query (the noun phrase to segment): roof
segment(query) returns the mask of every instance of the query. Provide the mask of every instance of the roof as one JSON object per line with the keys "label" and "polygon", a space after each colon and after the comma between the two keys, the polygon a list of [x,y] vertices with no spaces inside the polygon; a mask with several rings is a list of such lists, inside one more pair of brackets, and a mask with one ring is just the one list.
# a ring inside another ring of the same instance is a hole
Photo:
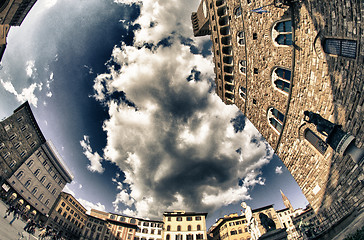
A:
{"label": "roof", "polygon": [[208,213],[202,213],[192,212],[178,211],[174,211],[172,212],[164,212],[163,215],[166,216],[198,216],[202,215],[206,217]]}
{"label": "roof", "polygon": [[30,119],[31,120],[36,132],[41,140],[41,143],[45,143],[46,141],[46,140],[36,120],[29,104],[27,100],[26,102],[13,111],[13,113],[16,113],[24,109],[26,110]]}
{"label": "roof", "polygon": [[272,208],[274,209],[273,204],[269,205],[259,208],[255,209],[252,210],[253,214],[254,213],[262,211],[267,209]]}

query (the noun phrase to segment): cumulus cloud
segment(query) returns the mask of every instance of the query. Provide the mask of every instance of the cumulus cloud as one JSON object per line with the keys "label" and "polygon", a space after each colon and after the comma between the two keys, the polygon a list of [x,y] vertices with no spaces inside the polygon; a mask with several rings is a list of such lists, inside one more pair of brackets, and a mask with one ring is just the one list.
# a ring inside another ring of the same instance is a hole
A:
{"label": "cumulus cloud", "polygon": [[277,166],[275,169],[275,173],[278,174],[282,174],[283,173],[282,166]]}
{"label": "cumulus cloud", "polygon": [[91,213],[91,209],[94,209],[105,212],[105,208],[106,209],[104,205],[99,202],[96,203],[96,204],[84,199],[79,198],[79,199],[76,200],[81,204],[81,205],[87,209],[87,214],[90,214]]}
{"label": "cumulus cloud", "polygon": [[[135,31],[134,46],[121,45],[115,47],[108,65],[108,72],[98,75],[94,81],[94,97],[108,108],[109,119],[104,120],[103,129],[107,135],[107,143],[103,155],[105,159],[116,164],[124,174],[124,180],[112,179],[119,191],[113,203],[114,211],[126,214],[148,217],[160,216],[162,212],[177,209],[183,209],[193,211],[212,211],[222,206],[250,199],[249,190],[257,184],[265,185],[259,169],[270,161],[273,152],[249,121],[246,121],[236,107],[225,105],[214,92],[212,56],[191,53],[190,44],[200,50],[210,40],[206,38],[192,39],[190,13],[197,10],[198,1],[166,1],[145,0],[141,5],[141,14],[134,23],[141,26]],[[118,0],[114,2],[130,4],[139,2]]]}
{"label": "cumulus cloud", "polygon": [[93,153],[90,143],[89,136],[87,136],[85,135],[83,140],[80,141],[80,145],[81,145],[83,149],[83,153],[87,158],[90,162],[90,163],[87,167],[91,172],[95,172],[102,173],[104,170],[101,163],[102,159],[100,155],[97,152]]}
{"label": "cumulus cloud", "polygon": [[38,99],[34,92],[36,91],[34,90],[41,90],[42,86],[42,84],[35,83],[31,84],[28,88],[23,88],[19,94],[13,85],[10,81],[7,82],[1,79],[0,78],[0,82],[4,89],[15,96],[18,102],[22,103],[26,101],[27,101],[32,105],[35,107],[37,107]]}
{"label": "cumulus cloud", "polygon": [[35,67],[35,62],[34,60],[30,60],[26,62],[26,73],[28,77],[34,77],[35,72],[36,74],[37,69]]}

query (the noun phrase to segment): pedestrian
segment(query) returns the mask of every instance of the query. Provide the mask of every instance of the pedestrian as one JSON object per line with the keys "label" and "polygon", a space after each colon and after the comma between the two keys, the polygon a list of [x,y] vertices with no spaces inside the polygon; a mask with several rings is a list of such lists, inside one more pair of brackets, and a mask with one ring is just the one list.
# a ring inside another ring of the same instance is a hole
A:
{"label": "pedestrian", "polygon": [[12,205],[10,205],[10,206],[6,211],[4,218],[6,219],[15,209],[16,208]]}
{"label": "pedestrian", "polygon": [[25,227],[23,228],[25,232],[26,230],[27,232],[28,228],[30,228],[32,225],[32,220],[33,219],[29,218],[26,223]]}
{"label": "pedestrian", "polygon": [[15,220],[15,219],[19,219],[19,210],[17,209],[15,209],[13,213],[13,218],[9,223],[11,226],[12,224]]}

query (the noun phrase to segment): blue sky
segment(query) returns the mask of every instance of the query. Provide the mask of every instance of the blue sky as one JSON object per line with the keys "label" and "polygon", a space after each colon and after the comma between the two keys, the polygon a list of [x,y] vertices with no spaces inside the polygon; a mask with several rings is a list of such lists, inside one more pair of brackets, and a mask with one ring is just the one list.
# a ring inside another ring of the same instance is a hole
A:
{"label": "blue sky", "polygon": [[163,211],[178,209],[209,212],[207,228],[218,218],[226,214],[241,211],[240,202],[245,200],[253,209],[274,203],[277,210],[284,207],[279,190],[283,191],[295,207],[305,207],[307,201],[285,167],[251,124],[235,107],[225,105],[214,92],[214,77],[209,37],[193,38],[190,20],[191,11],[196,11],[200,1],[154,0],[137,1],[129,0],[79,0],[76,5],[74,0],[38,0],[20,27],[12,27],[8,36],[8,44],[1,64],[0,77],[0,119],[9,116],[13,110],[26,100],[31,104],[35,116],[46,138],[52,141],[75,177],[74,182],[66,187],[85,206],[134,216],[161,219]]}

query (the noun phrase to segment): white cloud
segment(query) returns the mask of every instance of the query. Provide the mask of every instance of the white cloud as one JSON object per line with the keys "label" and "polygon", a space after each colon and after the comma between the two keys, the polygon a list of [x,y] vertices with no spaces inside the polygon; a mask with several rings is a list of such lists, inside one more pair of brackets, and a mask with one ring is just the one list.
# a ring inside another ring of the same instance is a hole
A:
{"label": "white cloud", "polygon": [[278,174],[282,174],[283,173],[282,166],[277,166],[275,169],[275,173]]}
{"label": "white cloud", "polygon": [[75,196],[74,190],[73,192],[69,187],[69,184],[66,184],[66,185],[63,190],[63,191],[68,193],[74,196]]}
{"label": "white cloud", "polygon": [[18,102],[22,103],[26,101],[27,101],[32,105],[35,107],[37,107],[38,99],[35,94],[34,92],[38,87],[38,91],[40,88],[41,90],[42,84],[33,83],[27,88],[23,88],[21,92],[22,93],[18,93],[15,88],[11,82],[6,82],[1,79],[0,80],[1,84],[7,92],[12,93],[16,98]]}
{"label": "white cloud", "polygon": [[30,60],[26,62],[26,73],[28,77],[33,77],[34,79],[34,74],[36,73],[37,69],[35,67],[35,62],[34,60]]}
{"label": "white cloud", "polygon": [[90,163],[87,167],[91,172],[96,172],[101,173],[105,170],[104,169],[101,164],[102,159],[98,153],[97,152],[93,153],[90,144],[89,136],[86,136],[85,134],[84,138],[80,143],[83,149],[83,154],[89,159]]}
{"label": "white cloud", "polygon": [[99,202],[96,203],[96,204],[84,199],[79,198],[79,199],[76,200],[81,204],[81,205],[87,209],[87,214],[90,214],[92,208],[93,209],[94,209],[105,212],[105,208],[106,209],[104,205]]}
{"label": "white cloud", "polygon": [[[214,77],[212,56],[204,57],[198,54],[192,54],[188,45],[182,43],[180,36],[187,38],[193,37],[190,17],[192,12],[197,10],[198,1],[156,0],[145,0],[141,5],[141,16],[133,23],[141,25],[135,33],[134,46],[120,46],[113,49],[108,72],[98,75],[94,81],[94,97],[108,108],[109,119],[104,121],[103,128],[107,135],[107,143],[103,155],[105,159],[116,164],[126,176],[123,182],[118,182],[117,177],[112,179],[119,191],[113,203],[114,211],[141,216],[155,217],[168,210],[181,209],[196,211],[211,211],[225,205],[250,199],[249,190],[256,185],[264,185],[264,179],[260,177],[260,168],[269,162],[273,152],[266,144],[251,123],[246,122],[243,131],[236,132],[230,120],[238,115],[237,107],[225,105],[212,90]],[[201,50],[208,38],[192,39],[191,44]],[[127,101],[112,97],[117,93],[124,92]],[[157,45],[160,41],[168,37],[168,47]],[[129,4],[139,1],[129,1],[115,0],[115,2]],[[142,47],[146,42],[153,44],[152,48]],[[111,62],[120,66],[114,68]],[[237,185],[241,178],[242,186]]]}

